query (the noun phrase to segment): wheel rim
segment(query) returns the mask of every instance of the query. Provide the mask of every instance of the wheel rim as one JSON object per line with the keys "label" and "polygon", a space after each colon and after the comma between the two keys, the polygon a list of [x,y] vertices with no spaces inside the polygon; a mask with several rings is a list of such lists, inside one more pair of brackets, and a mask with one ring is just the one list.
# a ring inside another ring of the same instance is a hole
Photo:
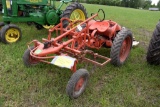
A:
{"label": "wheel rim", "polygon": [[16,42],[20,37],[20,33],[18,29],[14,28],[9,28],[11,29],[7,30],[6,34],[5,32],[6,41],[10,43]]}
{"label": "wheel rim", "polygon": [[74,22],[78,20],[80,20],[84,21],[86,19],[85,15],[83,11],[79,9],[77,9],[73,11],[70,16],[70,20]]}
{"label": "wheel rim", "polygon": [[85,79],[82,77],[81,77],[76,84],[75,89],[74,90],[76,95],[80,94],[83,90],[84,88],[85,83]]}
{"label": "wheel rim", "polygon": [[29,59],[30,64],[37,64],[39,62],[37,60],[30,56]]}
{"label": "wheel rim", "polygon": [[[28,48],[29,52],[29,55],[28,53],[29,57],[29,63],[32,64],[37,64],[38,62],[38,60],[34,58],[30,55],[30,50]],[[35,48],[31,48],[31,50],[33,49]]]}
{"label": "wheel rim", "polygon": [[121,62],[125,61],[130,51],[131,45],[132,44],[131,37],[128,36],[127,39],[126,37],[122,44],[120,51],[120,60]]}

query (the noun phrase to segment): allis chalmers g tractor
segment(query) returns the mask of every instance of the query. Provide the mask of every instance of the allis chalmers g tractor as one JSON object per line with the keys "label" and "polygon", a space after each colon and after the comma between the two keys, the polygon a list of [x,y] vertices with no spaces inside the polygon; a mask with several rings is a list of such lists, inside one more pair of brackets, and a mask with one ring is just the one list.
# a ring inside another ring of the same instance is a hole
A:
{"label": "allis chalmers g tractor", "polygon": [[[1,35],[1,41],[4,43],[12,43],[17,41],[20,40],[20,39],[22,35],[21,31],[19,27],[13,24],[10,24],[10,22],[26,22],[29,24],[34,23],[36,28],[39,29],[44,28],[42,27],[49,28],[52,24],[52,26],[57,24],[60,22],[60,18],[64,17],[68,18],[73,21],[78,20],[84,20],[87,18],[87,14],[85,9],[83,5],[82,5],[77,2],[75,2],[69,5],[64,11],[60,10],[62,6],[65,2],[65,4],[73,0],[61,0],[61,2],[58,8],[55,7],[55,0],[2,0],[3,7],[4,11],[3,18],[3,22],[0,23]],[[67,26],[67,22],[65,20],[63,27]]]}
{"label": "allis chalmers g tractor", "polygon": [[[105,13],[101,8],[97,14],[92,14],[90,18],[86,19],[85,21],[79,20],[73,22],[73,21],[67,18],[62,18],[60,23],[54,27],[50,29],[49,30],[48,38],[46,39],[42,39],[43,42],[39,42],[38,40],[33,40],[32,42],[28,43],[28,48],[25,52],[23,56],[23,61],[25,66],[30,66],[38,64],[40,62],[48,63],[49,64],[53,64],[60,67],[72,69],[71,70],[73,73],[67,85],[66,90],[66,91],[70,98],[77,98],[82,94],[85,89],[88,82],[89,76],[89,72],[85,69],[78,69],[77,71],[77,64],[81,62],[86,63],[85,65],[89,65],[87,64],[89,63],[95,66],[92,67],[99,66],[103,66],[111,61],[112,64],[116,66],[121,66],[126,60],[130,52],[132,45],[132,35],[131,31],[123,27],[122,27],[115,22],[110,20],[104,20],[104,18],[99,20],[94,19],[99,16],[99,12]],[[102,46],[111,48],[110,54],[110,58],[107,57],[94,52],[93,50],[97,49],[98,50],[103,47]],[[69,23],[67,27],[63,28],[63,23],[66,19]],[[33,42],[34,46],[30,46]],[[53,36],[57,36],[55,38],[51,37]],[[80,23],[76,26],[74,26],[78,23]]]}
{"label": "allis chalmers g tractor", "polygon": [[146,59],[147,57],[147,61],[149,64],[158,65],[160,64],[160,22],[159,22],[156,27],[154,31],[151,39],[149,45],[147,55]]}

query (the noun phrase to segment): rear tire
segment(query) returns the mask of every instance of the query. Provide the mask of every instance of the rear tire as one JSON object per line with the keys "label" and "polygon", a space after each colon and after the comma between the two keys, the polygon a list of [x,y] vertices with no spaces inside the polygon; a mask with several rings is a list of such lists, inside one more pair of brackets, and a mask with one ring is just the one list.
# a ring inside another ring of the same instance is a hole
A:
{"label": "rear tire", "polygon": [[159,22],[156,27],[154,31],[151,39],[149,45],[147,53],[147,57],[146,58],[148,63],[154,65],[159,65],[160,63],[160,22]]}
{"label": "rear tire", "polygon": [[118,33],[115,38],[112,45],[110,55],[111,59],[111,63],[116,66],[120,66],[123,65],[124,61],[125,62],[129,55],[130,51],[132,47],[132,43],[133,39],[131,31],[125,28],[122,28]]}
{"label": "rear tire", "polygon": [[1,32],[1,41],[6,44],[13,43],[19,41],[21,39],[22,35],[21,31],[19,27],[13,24],[7,24],[9,25],[4,25],[6,26],[2,27]]}
{"label": "rear tire", "polygon": [[74,99],[79,97],[84,91],[87,85],[89,78],[89,74],[87,70],[85,69],[80,69],[78,70],[74,73],[73,74],[68,82],[66,89],[66,92],[71,99]]}
{"label": "rear tire", "polygon": [[[63,13],[62,12],[61,18],[66,17],[64,18],[69,18],[69,19],[74,21],[79,20],[84,20],[82,21],[86,20],[87,16],[87,14],[86,10],[83,5],[77,2],[73,2],[75,3],[70,4]],[[68,26],[69,22],[66,20],[63,21],[63,26],[64,28]],[[77,17],[74,16],[76,13]]]}

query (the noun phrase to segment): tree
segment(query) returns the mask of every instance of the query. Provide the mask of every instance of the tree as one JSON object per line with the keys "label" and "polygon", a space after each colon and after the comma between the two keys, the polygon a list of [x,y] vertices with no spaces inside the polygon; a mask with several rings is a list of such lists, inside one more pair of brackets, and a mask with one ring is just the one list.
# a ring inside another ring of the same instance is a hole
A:
{"label": "tree", "polygon": [[157,6],[160,10],[160,0],[159,0],[157,4]]}
{"label": "tree", "polygon": [[150,6],[151,8],[151,5],[152,1],[150,0],[145,0],[143,7],[143,8],[148,9]]}
{"label": "tree", "polygon": [[106,0],[99,0],[99,4],[106,5]]}
{"label": "tree", "polygon": [[[147,9],[152,6],[155,6],[150,4],[153,2],[150,0],[77,0],[80,2],[84,2],[94,4],[100,4],[104,5],[117,6],[127,7],[136,8],[143,8]],[[160,3],[159,4],[159,9],[160,7]],[[160,0],[158,1],[160,2]]]}

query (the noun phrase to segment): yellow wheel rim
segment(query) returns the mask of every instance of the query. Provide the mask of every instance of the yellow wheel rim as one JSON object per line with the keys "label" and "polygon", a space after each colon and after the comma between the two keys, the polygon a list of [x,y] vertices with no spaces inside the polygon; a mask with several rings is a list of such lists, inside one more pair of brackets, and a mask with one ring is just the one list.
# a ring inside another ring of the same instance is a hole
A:
{"label": "yellow wheel rim", "polygon": [[20,33],[18,29],[14,28],[11,28],[7,30],[5,34],[6,41],[10,43],[16,42],[20,37]]}
{"label": "yellow wheel rim", "polygon": [[54,27],[54,25],[44,25],[42,26],[46,29],[49,29]]}
{"label": "yellow wheel rim", "polygon": [[[79,9],[75,9],[71,14],[70,16],[70,20],[74,22],[78,20],[80,20],[84,21],[86,19],[85,15],[83,11]],[[75,26],[76,26],[76,25],[75,24]]]}

